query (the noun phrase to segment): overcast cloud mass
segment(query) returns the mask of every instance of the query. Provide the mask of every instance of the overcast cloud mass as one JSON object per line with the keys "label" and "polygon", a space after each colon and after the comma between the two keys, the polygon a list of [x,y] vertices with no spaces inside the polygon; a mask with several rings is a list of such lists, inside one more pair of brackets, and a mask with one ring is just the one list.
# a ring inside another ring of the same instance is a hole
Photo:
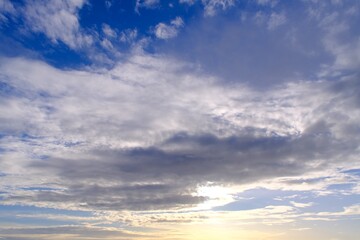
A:
{"label": "overcast cloud mass", "polygon": [[56,239],[164,239],[181,240],[222,239],[263,240],[308,239],[356,240],[360,233],[360,78],[360,2],[349,0],[318,1],[314,0],[291,1],[273,0],[192,0],[96,1],[88,0],[18,1],[0,0],[0,239],[15,240]]}

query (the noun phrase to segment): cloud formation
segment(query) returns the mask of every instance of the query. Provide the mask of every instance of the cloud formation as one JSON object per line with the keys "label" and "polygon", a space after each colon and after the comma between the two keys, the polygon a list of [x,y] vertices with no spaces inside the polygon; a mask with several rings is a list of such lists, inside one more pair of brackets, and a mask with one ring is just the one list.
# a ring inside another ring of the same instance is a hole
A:
{"label": "cloud formation", "polygon": [[169,25],[168,25],[164,23],[160,23],[155,26],[155,30],[154,31],[157,38],[162,39],[168,39],[176,37],[180,28],[183,27],[184,23],[182,19],[179,16],[171,21]]}
{"label": "cloud formation", "polygon": [[14,5],[11,2],[7,0],[4,0],[0,2],[0,24],[3,24],[7,22],[8,21],[8,17],[17,13],[16,12]]}
{"label": "cloud formation", "polygon": [[236,0],[202,0],[202,4],[204,5],[204,15],[207,16],[214,16],[217,12],[219,10],[225,10],[235,5]]}
{"label": "cloud formation", "polygon": [[135,8],[135,12],[139,13],[139,9],[142,8],[146,8],[150,9],[155,8],[158,6],[159,6],[160,2],[159,0],[137,0],[136,3]]}
{"label": "cloud formation", "polygon": [[[158,56],[134,55],[131,59],[108,72],[61,71],[43,63],[24,59],[2,59],[2,79],[9,89],[2,101],[2,112],[11,109],[3,118],[1,129],[6,135],[1,139],[4,152],[2,168],[5,174],[6,189],[13,189],[18,181],[12,183],[12,179],[19,174],[24,174],[23,179],[33,179],[27,184],[40,187],[40,191],[17,190],[13,191],[5,190],[4,201],[10,204],[19,202],[41,206],[64,207],[71,209],[130,210],[171,209],[195,207],[198,203],[206,201],[207,197],[196,195],[197,187],[211,182],[234,185],[249,184],[278,177],[295,176],[337,167],[347,168],[356,164],[358,133],[357,127],[359,96],[349,89],[358,89],[357,75],[345,78],[339,82],[301,82],[288,85],[265,94],[251,90],[242,85],[227,87],[219,85],[219,80],[208,78],[188,65]],[[41,173],[46,180],[46,185],[32,176]],[[339,84],[344,88],[341,92],[337,91]],[[15,165],[7,165],[10,158]],[[18,94],[8,97],[9,92]]]}
{"label": "cloud formation", "polygon": [[31,1],[27,2],[23,10],[27,25],[34,32],[39,32],[44,34],[54,43],[58,43],[59,40],[70,47],[70,48],[75,49],[86,47],[92,44],[92,40],[91,36],[84,33],[80,26],[78,19],[78,12],[86,2],[77,0],[71,1],[60,1],[51,1],[47,2]]}

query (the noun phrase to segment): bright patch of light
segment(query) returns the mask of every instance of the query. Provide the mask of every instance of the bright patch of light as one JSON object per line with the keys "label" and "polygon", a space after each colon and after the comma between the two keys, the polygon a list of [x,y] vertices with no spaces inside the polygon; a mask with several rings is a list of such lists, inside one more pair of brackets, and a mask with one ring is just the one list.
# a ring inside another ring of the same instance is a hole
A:
{"label": "bright patch of light", "polygon": [[197,206],[197,209],[210,209],[217,206],[222,206],[234,201],[234,196],[233,198],[234,190],[234,189],[229,188],[221,186],[212,185],[210,182],[208,185],[198,187],[196,195],[198,196],[202,196],[207,198],[207,200]]}

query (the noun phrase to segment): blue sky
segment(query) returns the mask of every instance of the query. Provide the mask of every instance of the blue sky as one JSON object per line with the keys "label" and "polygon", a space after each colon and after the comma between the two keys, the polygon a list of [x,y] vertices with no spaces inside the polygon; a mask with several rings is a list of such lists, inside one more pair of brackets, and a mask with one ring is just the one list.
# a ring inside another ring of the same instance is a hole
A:
{"label": "blue sky", "polygon": [[278,239],[313,239],[354,240],[359,236],[360,202],[359,122],[360,90],[360,2],[349,0],[306,0],[292,1],[270,0],[180,0],[94,1],[88,0],[18,1],[0,0],[0,239],[175,239],[179,240],[224,239]]}

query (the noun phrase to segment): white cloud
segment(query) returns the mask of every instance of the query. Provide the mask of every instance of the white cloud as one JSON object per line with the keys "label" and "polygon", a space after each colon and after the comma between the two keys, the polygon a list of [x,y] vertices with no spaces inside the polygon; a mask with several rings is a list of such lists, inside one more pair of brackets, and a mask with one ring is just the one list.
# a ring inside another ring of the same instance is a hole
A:
{"label": "white cloud", "polygon": [[182,27],[184,24],[184,23],[181,17],[177,17],[171,21],[171,24],[174,26],[178,27]]}
{"label": "white cloud", "polygon": [[135,10],[138,14],[139,13],[139,9],[141,8],[145,8],[150,9],[158,7],[160,3],[160,0],[136,0]]}
{"label": "white cloud", "polygon": [[323,40],[324,45],[327,51],[331,53],[335,58],[335,60],[332,66],[330,71],[349,70],[354,70],[359,69],[360,65],[360,38],[354,38],[345,42],[341,40],[343,35],[345,35],[349,33],[348,25],[340,20],[338,16],[334,15],[330,15],[333,17],[327,22],[322,22],[322,26],[325,30],[326,34]]}
{"label": "white cloud", "polygon": [[284,13],[277,13],[273,12],[270,16],[267,27],[269,30],[273,30],[282,25],[286,23],[286,17]]}
{"label": "white cloud", "polygon": [[237,0],[202,0],[202,4],[204,5],[204,11],[205,11],[204,15],[207,16],[212,16],[216,15],[216,14],[219,9],[221,10],[225,10],[233,6]]}
{"label": "white cloud", "polygon": [[72,0],[70,1],[61,0],[57,1],[48,1],[44,2],[34,1],[28,1],[24,9],[24,16],[27,25],[33,32],[40,32],[44,34],[54,43],[61,41],[73,49],[79,49],[91,45],[93,40],[91,36],[84,33],[80,26],[77,13],[81,9],[85,2],[84,0]]}
{"label": "white cloud", "polygon": [[167,25],[164,23],[159,23],[155,28],[155,34],[157,38],[163,39],[167,39],[176,37],[178,33],[178,31],[176,27]]}
{"label": "white cloud", "polygon": [[155,26],[155,34],[157,38],[162,39],[168,39],[173,38],[177,36],[180,28],[183,27],[184,23],[182,19],[183,18],[178,17],[173,20],[172,20],[170,24],[168,25],[164,23],[160,23]]}
{"label": "white cloud", "polygon": [[112,41],[110,41],[107,39],[103,39],[100,43],[102,47],[108,50],[113,50],[114,48],[111,42]]}
{"label": "white cloud", "polygon": [[330,3],[321,1],[308,2],[308,19],[318,26],[319,30],[322,34],[322,41],[324,49],[333,56],[334,59],[328,63],[323,65],[323,69],[320,71],[319,76],[324,77],[331,77],[343,75],[343,72],[352,71],[358,72],[360,64],[360,60],[359,56],[360,50],[359,32],[354,27],[359,21],[359,5],[349,1],[339,1],[335,0]]}
{"label": "white cloud", "polygon": [[302,203],[293,201],[289,202],[294,206],[298,208],[304,208],[312,206],[313,204],[312,202],[308,203]]}
{"label": "white cloud", "polygon": [[123,31],[122,31],[119,36],[119,40],[122,42],[127,43],[133,43],[137,37],[138,36],[138,32],[137,29],[127,29]]}
{"label": "white cloud", "polygon": [[360,214],[360,206],[359,204],[355,204],[350,206],[344,207],[343,211],[325,212],[307,213],[301,214],[303,215],[305,220],[314,220],[333,221],[337,219],[335,218],[346,218],[350,216],[353,216],[358,217]]}
{"label": "white cloud", "polygon": [[110,38],[114,38],[117,37],[117,34],[115,30],[111,28],[108,24],[103,24],[102,30],[105,35]]}

